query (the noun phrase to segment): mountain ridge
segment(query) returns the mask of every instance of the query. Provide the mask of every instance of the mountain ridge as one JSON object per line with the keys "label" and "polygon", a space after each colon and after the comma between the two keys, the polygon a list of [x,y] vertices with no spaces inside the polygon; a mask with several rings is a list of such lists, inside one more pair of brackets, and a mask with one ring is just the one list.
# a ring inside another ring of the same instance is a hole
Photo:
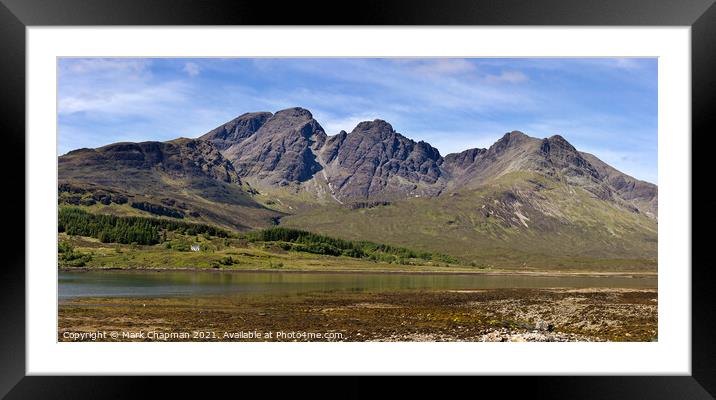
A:
{"label": "mountain ridge", "polygon": [[[217,132],[240,131],[234,143],[219,151],[234,164],[240,175],[260,190],[271,195],[284,195],[287,200],[316,201],[323,203],[397,200],[409,197],[436,196],[465,188],[476,188],[512,171],[525,170],[534,171],[563,180],[570,184],[587,188],[589,192],[602,199],[615,202],[656,218],[657,214],[656,199],[658,191],[656,185],[636,179],[615,169],[592,155],[580,152],[563,137],[557,134],[543,139],[531,137],[519,131],[508,132],[487,149],[474,148],[442,156],[438,149],[423,141],[417,142],[398,132],[385,120],[362,121],[349,133],[344,131],[329,137],[307,109],[295,107],[273,113],[267,112],[247,113],[216,128],[199,138],[212,142],[219,148],[227,145],[227,135],[218,137]],[[238,127],[250,126],[257,128],[247,137]],[[276,184],[287,188],[279,193],[273,188]]]}

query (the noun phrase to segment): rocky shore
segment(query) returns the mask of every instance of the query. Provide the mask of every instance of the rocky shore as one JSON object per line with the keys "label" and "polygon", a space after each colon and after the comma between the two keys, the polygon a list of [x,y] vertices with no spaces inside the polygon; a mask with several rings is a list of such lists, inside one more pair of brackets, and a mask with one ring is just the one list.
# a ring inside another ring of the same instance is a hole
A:
{"label": "rocky shore", "polygon": [[[58,340],[142,341],[427,341],[511,342],[624,341],[657,341],[657,289],[590,289],[499,289],[477,290],[365,292],[321,292],[292,296],[223,296],[155,298],[83,298],[60,301]],[[116,338],[106,333],[121,332]],[[91,334],[104,331],[104,336]]]}

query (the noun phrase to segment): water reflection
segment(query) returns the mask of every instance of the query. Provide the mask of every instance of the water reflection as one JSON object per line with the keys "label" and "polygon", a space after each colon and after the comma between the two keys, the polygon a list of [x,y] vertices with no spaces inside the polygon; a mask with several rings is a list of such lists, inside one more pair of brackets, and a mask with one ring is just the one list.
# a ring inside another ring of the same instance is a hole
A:
{"label": "water reflection", "polygon": [[95,271],[91,272],[59,272],[59,298],[84,297],[110,297],[195,295],[202,294],[295,294],[320,291],[350,290],[355,291],[369,290],[452,289],[535,288],[560,287],[584,288],[591,287],[634,288],[657,288],[657,278],[601,277],[561,277],[505,275],[407,274],[353,273],[238,272],[205,272],[197,271],[151,272],[118,271],[106,272]]}

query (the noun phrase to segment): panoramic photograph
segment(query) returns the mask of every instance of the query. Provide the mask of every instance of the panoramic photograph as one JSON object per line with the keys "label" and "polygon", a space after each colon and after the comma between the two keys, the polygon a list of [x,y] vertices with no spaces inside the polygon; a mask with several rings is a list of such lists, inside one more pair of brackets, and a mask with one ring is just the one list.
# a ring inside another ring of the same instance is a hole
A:
{"label": "panoramic photograph", "polygon": [[193,341],[276,342],[658,342],[658,75],[656,58],[58,58],[57,63],[57,206],[58,342],[189,342]]}

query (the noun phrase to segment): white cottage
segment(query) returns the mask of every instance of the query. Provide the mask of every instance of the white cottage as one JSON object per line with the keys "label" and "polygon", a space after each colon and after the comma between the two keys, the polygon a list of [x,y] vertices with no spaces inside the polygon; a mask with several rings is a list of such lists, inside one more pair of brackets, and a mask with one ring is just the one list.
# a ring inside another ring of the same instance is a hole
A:
{"label": "white cottage", "polygon": [[191,251],[200,251],[200,245],[191,245]]}

